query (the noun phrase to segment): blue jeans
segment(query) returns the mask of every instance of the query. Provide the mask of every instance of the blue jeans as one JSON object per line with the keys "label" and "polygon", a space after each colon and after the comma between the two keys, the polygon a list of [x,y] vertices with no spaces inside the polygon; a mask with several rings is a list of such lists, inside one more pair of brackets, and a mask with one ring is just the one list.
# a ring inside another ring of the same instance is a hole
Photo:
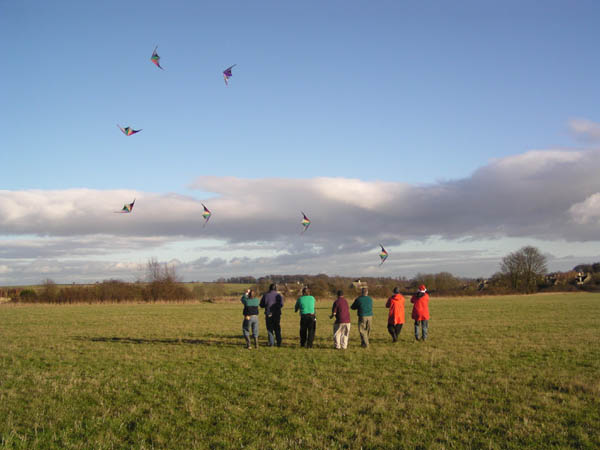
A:
{"label": "blue jeans", "polygon": [[253,337],[258,338],[259,328],[259,321],[257,315],[251,315],[249,320],[244,320],[242,326],[243,333],[244,337],[248,339],[250,335],[251,330]]}
{"label": "blue jeans", "polygon": [[418,341],[419,339],[419,325],[421,325],[422,335],[421,340],[425,340],[427,338],[428,332],[428,320],[416,320],[415,323],[414,329],[415,333],[415,337]]}

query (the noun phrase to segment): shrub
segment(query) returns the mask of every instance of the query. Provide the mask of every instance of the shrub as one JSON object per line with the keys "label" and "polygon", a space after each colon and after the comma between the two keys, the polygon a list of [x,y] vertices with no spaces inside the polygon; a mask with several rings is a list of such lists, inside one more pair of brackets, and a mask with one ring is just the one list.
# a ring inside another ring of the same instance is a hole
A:
{"label": "shrub", "polygon": [[38,297],[37,293],[32,289],[25,289],[20,292],[19,297],[12,300],[27,303],[32,303],[37,301]]}

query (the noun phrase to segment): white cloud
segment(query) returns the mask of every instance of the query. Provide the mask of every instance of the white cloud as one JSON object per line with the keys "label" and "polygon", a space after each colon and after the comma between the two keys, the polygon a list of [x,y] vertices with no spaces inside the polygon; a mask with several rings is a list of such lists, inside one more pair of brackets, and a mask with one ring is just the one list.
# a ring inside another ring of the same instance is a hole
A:
{"label": "white cloud", "polygon": [[[250,273],[258,264],[262,273],[271,271],[348,273],[370,270],[371,261],[360,262],[383,242],[388,250],[408,241],[430,242],[432,235],[443,241],[460,239],[472,241],[511,237],[552,241],[581,242],[597,240],[600,215],[600,151],[537,150],[492,161],[465,178],[424,185],[327,177],[308,179],[200,177],[190,187],[215,194],[210,199],[202,200],[189,196],[121,190],[100,191],[92,189],[0,191],[0,235],[11,236],[0,242],[0,263],[9,269],[1,273],[15,277],[40,275],[65,276],[69,273],[102,278],[128,271],[131,278],[148,255],[173,247],[167,259],[190,279],[199,279],[202,275]],[[386,263],[386,270],[403,270],[407,267],[459,267],[466,258],[448,250],[440,259],[423,260],[414,255],[405,255],[409,260]],[[113,214],[125,203],[137,198],[133,214]],[[301,235],[301,210],[308,214],[313,222],[307,233]],[[202,201],[212,210],[213,216],[207,226],[203,228]],[[470,254],[469,258],[481,262],[498,255]],[[425,253],[431,255],[435,248],[431,243]],[[194,242],[194,247],[184,246],[184,242]]]}
{"label": "white cloud", "polygon": [[574,222],[581,224],[591,224],[596,225],[600,224],[600,193],[596,193],[586,198],[585,200],[572,206],[569,211]]}
{"label": "white cloud", "polygon": [[600,141],[600,124],[594,122],[587,119],[578,118],[574,118],[569,121],[569,127],[571,132],[575,137],[588,142],[595,142]]}
{"label": "white cloud", "polygon": [[493,173],[502,177],[506,180],[511,179],[516,179],[529,178],[539,174],[544,174],[556,167],[560,168],[563,165],[577,162],[582,160],[585,156],[585,152],[579,151],[557,150],[532,150],[525,153],[495,160],[488,166],[480,170],[488,174]]}
{"label": "white cloud", "polygon": [[[594,207],[592,195],[600,191],[600,151],[547,150],[530,152],[493,161],[466,178],[423,185],[338,178],[294,179],[244,179],[229,177],[203,177],[196,180],[192,187],[216,193],[215,197],[204,201],[214,213],[208,225],[203,227],[201,200],[188,196],[127,191],[101,191],[85,189],[73,189],[61,191],[0,191],[0,234],[65,237],[63,248],[75,253],[79,247],[100,252],[111,252],[118,248],[137,248],[185,238],[210,238],[238,244],[283,247],[287,250],[303,246],[308,242],[326,251],[363,249],[383,240],[392,244],[409,239],[425,239],[434,235],[451,239],[508,236],[528,236],[552,239],[585,240],[593,236],[587,211]],[[7,247],[4,251],[20,246],[22,251],[50,251],[52,244],[39,250],[39,241],[30,240]],[[306,212],[313,222],[309,231],[299,240],[301,211]],[[113,214],[122,204],[134,198],[138,200],[132,214]]]}

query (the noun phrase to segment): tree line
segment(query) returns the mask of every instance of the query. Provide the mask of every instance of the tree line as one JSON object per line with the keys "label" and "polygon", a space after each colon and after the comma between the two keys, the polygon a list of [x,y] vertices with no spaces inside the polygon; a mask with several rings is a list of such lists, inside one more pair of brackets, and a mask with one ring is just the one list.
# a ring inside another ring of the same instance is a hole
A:
{"label": "tree line", "polygon": [[59,286],[48,278],[37,288],[13,289],[8,293],[12,302],[27,303],[54,303],[58,304],[85,303],[211,301],[227,298],[235,298],[250,286],[258,293],[266,292],[271,283],[277,283],[279,291],[286,297],[295,298],[303,287],[310,287],[313,294],[318,298],[333,298],[340,289],[349,299],[358,294],[363,287],[367,287],[372,297],[387,298],[396,286],[405,294],[413,294],[419,285],[425,284],[430,292],[438,295],[455,296],[531,293],[543,291],[565,291],[581,289],[590,290],[600,289],[600,263],[577,265],[572,271],[548,274],[546,257],[535,247],[527,246],[502,258],[499,271],[488,279],[457,277],[448,272],[430,273],[420,273],[409,279],[405,277],[375,277],[355,278],[338,276],[297,274],[293,275],[269,275],[261,277],[243,276],[218,279],[214,282],[200,283],[183,283],[176,274],[175,268],[154,259],[148,260],[146,279],[134,283],[117,280],[107,280],[89,285]]}

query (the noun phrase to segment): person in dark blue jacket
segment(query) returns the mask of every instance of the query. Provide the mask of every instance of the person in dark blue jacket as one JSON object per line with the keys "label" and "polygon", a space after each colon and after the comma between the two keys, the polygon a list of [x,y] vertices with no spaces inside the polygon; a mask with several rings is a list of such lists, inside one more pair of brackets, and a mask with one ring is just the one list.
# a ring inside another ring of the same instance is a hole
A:
{"label": "person in dark blue jacket", "polygon": [[277,287],[275,283],[270,285],[269,291],[262,296],[260,303],[260,307],[265,309],[266,326],[268,333],[268,346],[273,346],[276,342],[278,347],[280,347],[282,342],[281,329],[280,323],[281,317],[281,312],[284,302],[283,296],[277,291]]}

